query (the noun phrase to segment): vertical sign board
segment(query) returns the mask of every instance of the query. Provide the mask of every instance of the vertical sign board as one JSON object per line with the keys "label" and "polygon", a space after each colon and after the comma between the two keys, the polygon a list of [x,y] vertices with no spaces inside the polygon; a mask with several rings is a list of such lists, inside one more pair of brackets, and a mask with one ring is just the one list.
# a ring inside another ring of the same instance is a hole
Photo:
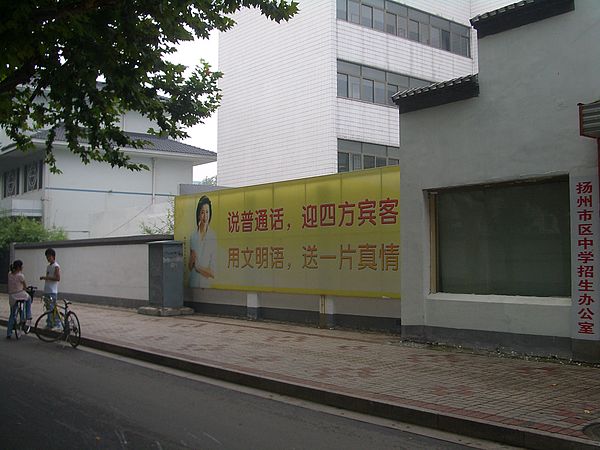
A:
{"label": "vertical sign board", "polygon": [[399,167],[385,167],[356,172],[216,191],[176,197],[175,206],[175,239],[183,241],[186,275],[185,285],[191,288],[227,289],[368,297],[400,298],[400,262]]}
{"label": "vertical sign board", "polygon": [[571,176],[570,181],[572,248],[572,313],[572,338],[587,340],[600,340],[600,305],[599,301],[600,281],[598,270],[598,258],[600,258],[599,211],[600,194],[597,173],[586,175]]}

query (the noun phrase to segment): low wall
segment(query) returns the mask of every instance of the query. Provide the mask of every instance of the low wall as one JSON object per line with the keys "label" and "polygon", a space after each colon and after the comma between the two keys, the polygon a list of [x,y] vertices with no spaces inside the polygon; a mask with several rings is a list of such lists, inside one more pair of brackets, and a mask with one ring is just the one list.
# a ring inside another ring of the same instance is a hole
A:
{"label": "low wall", "polygon": [[42,291],[44,282],[39,277],[45,275],[47,263],[44,253],[46,248],[51,247],[56,250],[56,259],[61,267],[61,280],[59,286],[59,295],[74,301],[128,307],[147,306],[149,296],[148,253],[148,243],[173,239],[172,235],[145,235],[111,238],[88,239],[34,243],[19,243],[11,245],[11,260],[20,259],[24,264],[24,273],[28,284],[37,286]]}
{"label": "low wall", "polygon": [[[88,239],[35,243],[16,243],[11,248],[11,260],[20,259],[24,262],[24,272],[28,284],[38,286],[41,293],[44,282],[39,279],[45,273],[47,262],[44,253],[46,248],[51,247],[55,249],[61,269],[60,296],[78,302],[135,308],[149,305],[149,243],[173,239],[173,235],[145,236]],[[201,313],[245,318],[253,320],[270,320],[333,328],[338,327],[400,333],[400,299],[356,298],[327,296],[220,290],[210,289],[186,290],[184,295],[185,305]]]}

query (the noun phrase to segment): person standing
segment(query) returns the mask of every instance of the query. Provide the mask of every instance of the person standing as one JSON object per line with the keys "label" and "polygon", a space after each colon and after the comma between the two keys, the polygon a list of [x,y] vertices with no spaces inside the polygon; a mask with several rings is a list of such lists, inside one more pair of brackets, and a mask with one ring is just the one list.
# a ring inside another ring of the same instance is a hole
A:
{"label": "person standing", "polygon": [[[7,331],[7,339],[11,338],[13,328],[14,324],[17,319],[16,315],[17,311],[17,301],[25,301],[25,313],[27,322],[31,320],[31,299],[29,295],[26,291],[27,286],[24,275],[22,272],[23,264],[21,260],[16,260],[11,264],[7,283],[9,298],[10,310],[10,314]],[[19,320],[24,320],[24,318],[20,316]]]}
{"label": "person standing", "polygon": [[[49,301],[48,307],[50,311],[55,307],[58,293],[58,286],[61,276],[60,266],[56,261],[56,254],[55,249],[49,248],[44,253],[49,264],[46,269],[46,275],[39,278],[45,281],[44,288],[44,295],[48,297]],[[54,317],[56,323],[51,323],[54,315],[48,314],[47,319],[46,328],[57,328],[61,326],[58,316]]]}

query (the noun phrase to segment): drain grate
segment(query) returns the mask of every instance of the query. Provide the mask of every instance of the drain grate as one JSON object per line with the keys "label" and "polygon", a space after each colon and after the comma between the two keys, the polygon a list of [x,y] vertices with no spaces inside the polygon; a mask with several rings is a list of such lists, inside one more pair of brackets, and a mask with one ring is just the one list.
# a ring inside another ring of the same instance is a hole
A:
{"label": "drain grate", "polygon": [[593,423],[588,425],[583,428],[583,433],[587,436],[593,440],[600,441],[600,423]]}

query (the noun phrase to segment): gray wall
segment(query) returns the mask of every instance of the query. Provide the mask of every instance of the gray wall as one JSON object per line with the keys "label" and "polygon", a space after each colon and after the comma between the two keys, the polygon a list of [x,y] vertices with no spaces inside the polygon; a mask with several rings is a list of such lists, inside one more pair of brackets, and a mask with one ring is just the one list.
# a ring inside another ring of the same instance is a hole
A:
{"label": "gray wall", "polygon": [[24,272],[27,283],[38,287],[42,291],[44,282],[38,278],[45,274],[47,263],[44,253],[47,246],[56,250],[56,259],[61,267],[61,280],[59,286],[59,295],[74,301],[79,301],[131,307],[144,306],[148,304],[149,283],[148,272],[148,243],[153,241],[172,240],[172,235],[150,236],[145,235],[116,238],[71,240],[44,243],[14,244],[12,259],[21,259],[24,263]]}
{"label": "gray wall", "polygon": [[575,1],[575,11],[486,37],[479,41],[479,97],[401,115],[401,230],[403,321],[406,333],[455,342],[474,342],[473,335],[493,345],[502,346],[512,339],[526,340],[526,336],[547,337],[547,351],[561,353],[564,342],[557,344],[556,339],[569,339],[571,298],[548,298],[430,293],[430,230],[427,191],[449,187],[575,174],[582,169],[595,169],[597,161],[596,142],[579,136],[577,103],[597,100],[600,96],[598,77],[600,70],[600,9],[594,0]]}

